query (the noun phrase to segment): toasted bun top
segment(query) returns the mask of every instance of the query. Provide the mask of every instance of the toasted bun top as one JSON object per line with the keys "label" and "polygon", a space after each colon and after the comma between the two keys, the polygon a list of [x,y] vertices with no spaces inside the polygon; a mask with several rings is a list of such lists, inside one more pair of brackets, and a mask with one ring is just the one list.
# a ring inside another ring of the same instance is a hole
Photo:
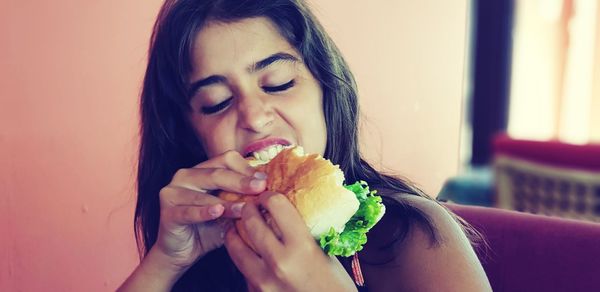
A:
{"label": "toasted bun top", "polygon": [[[307,225],[313,237],[318,238],[332,227],[339,232],[343,231],[344,226],[359,208],[359,202],[354,193],[343,187],[344,175],[340,168],[317,154],[305,155],[301,147],[297,147],[282,150],[276,157],[266,164],[256,166],[257,170],[267,173],[267,190],[284,194],[297,209]],[[221,192],[220,197],[225,200],[232,201],[243,200],[244,196],[227,192]]]}

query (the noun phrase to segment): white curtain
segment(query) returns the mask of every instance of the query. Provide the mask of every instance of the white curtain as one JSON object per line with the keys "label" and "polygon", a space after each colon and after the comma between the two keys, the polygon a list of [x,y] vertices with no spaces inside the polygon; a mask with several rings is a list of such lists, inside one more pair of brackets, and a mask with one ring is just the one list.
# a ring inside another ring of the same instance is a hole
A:
{"label": "white curtain", "polygon": [[510,105],[509,112],[509,134],[519,138],[546,140],[557,139],[573,143],[600,142],[600,21],[600,6],[597,0],[540,0],[534,1],[522,0],[517,2],[515,17]]}

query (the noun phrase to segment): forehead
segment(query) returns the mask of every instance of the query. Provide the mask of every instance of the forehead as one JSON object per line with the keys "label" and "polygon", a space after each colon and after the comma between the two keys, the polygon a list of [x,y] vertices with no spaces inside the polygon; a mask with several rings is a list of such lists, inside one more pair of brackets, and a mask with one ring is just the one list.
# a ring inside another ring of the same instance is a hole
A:
{"label": "forehead", "polygon": [[245,67],[265,57],[277,52],[285,52],[296,55],[295,50],[279,32],[273,23],[267,19],[262,18],[250,18],[230,23],[216,22],[209,22],[202,28],[195,39],[192,54],[194,71],[193,76],[200,77],[204,75],[217,74],[225,74],[229,72],[246,69]]}

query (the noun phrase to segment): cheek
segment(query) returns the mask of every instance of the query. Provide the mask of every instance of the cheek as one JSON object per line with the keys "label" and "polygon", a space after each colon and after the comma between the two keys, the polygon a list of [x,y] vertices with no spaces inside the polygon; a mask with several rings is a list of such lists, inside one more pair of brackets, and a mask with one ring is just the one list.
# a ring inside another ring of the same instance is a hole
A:
{"label": "cheek", "polygon": [[314,98],[311,101],[310,111],[314,112],[312,122],[315,130],[315,134],[322,135],[318,138],[326,139],[326,130],[327,132],[323,108],[323,94],[319,87],[315,83],[315,87],[313,90],[313,94]]}
{"label": "cheek", "polygon": [[314,127],[316,131],[314,132],[315,137],[314,138],[317,144],[316,147],[318,148],[317,152],[318,152],[322,155],[324,155],[325,150],[327,142],[327,129],[321,103],[320,105],[319,103],[318,118],[313,119],[315,124]]}
{"label": "cheek", "polygon": [[327,137],[326,136],[326,126],[324,118],[321,111],[320,111],[310,116],[310,119],[306,120],[304,126],[302,130],[303,134],[303,143],[307,147],[309,152],[324,155],[326,144]]}
{"label": "cheek", "polygon": [[196,120],[194,126],[198,137],[201,142],[208,157],[211,158],[233,148],[230,144],[232,144],[232,138],[234,135],[228,130],[227,123],[211,121],[202,121]]}
{"label": "cheek", "polygon": [[322,104],[321,91],[313,87],[311,91],[307,91],[298,98],[296,105],[289,107],[293,109],[295,127],[299,132],[301,140],[300,142],[305,146],[307,151],[323,155],[326,145],[326,125],[323,112]]}

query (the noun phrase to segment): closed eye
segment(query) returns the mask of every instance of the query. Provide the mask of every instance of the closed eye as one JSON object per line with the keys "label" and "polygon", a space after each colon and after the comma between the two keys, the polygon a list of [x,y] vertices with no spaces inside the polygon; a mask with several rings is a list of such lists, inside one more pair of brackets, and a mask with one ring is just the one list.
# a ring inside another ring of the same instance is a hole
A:
{"label": "closed eye", "polygon": [[213,114],[218,112],[222,110],[228,106],[232,101],[233,97],[231,97],[218,104],[213,106],[202,106],[201,108],[201,112],[204,114]]}
{"label": "closed eye", "polygon": [[292,78],[292,80],[284,84],[276,86],[262,86],[262,88],[265,92],[270,93],[272,93],[284,91],[294,86],[295,84],[295,82]]}

